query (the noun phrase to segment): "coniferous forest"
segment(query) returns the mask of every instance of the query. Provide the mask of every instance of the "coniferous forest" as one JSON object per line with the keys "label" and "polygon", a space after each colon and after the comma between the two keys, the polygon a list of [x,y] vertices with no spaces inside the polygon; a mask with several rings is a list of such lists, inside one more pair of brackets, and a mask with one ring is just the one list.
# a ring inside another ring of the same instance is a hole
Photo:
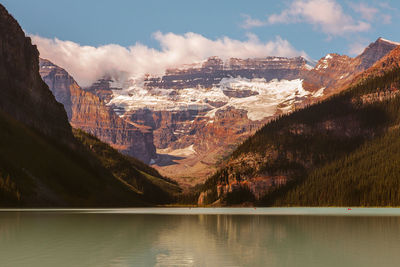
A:
{"label": "coniferous forest", "polygon": [[214,203],[218,198],[215,184],[226,184],[230,176],[239,182],[260,174],[278,175],[288,173],[290,178],[285,185],[274,187],[257,201],[245,186],[227,194],[220,200],[227,204],[239,204],[245,202],[254,202],[262,206],[400,206],[400,171],[399,167],[400,155],[399,125],[400,121],[400,98],[397,93],[400,86],[400,69],[395,68],[382,75],[361,80],[354,86],[327,100],[278,118],[257,131],[255,135],[243,142],[231,155],[230,161],[240,160],[245,155],[255,153],[266,158],[274,152],[278,155],[260,163],[258,169],[242,167],[246,165],[244,159],[240,167],[227,165],[210,177],[201,188],[200,192],[208,191],[206,203]]}

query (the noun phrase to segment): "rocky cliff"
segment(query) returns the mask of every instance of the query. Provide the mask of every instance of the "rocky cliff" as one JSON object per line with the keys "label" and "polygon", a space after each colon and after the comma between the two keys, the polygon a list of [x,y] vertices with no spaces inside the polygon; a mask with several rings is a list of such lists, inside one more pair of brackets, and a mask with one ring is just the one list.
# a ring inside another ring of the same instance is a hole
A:
{"label": "rocky cliff", "polygon": [[0,110],[21,122],[50,137],[69,144],[73,138],[66,114],[61,104],[56,101],[46,85],[42,80],[38,71],[39,66],[38,61],[39,51],[32,45],[29,37],[25,37],[25,34],[16,21],[1,4],[0,6]]}
{"label": "rocky cliff", "polygon": [[357,76],[369,68],[400,44],[382,38],[378,38],[375,42],[370,44],[361,54],[354,58],[343,55],[333,54],[329,54],[323,58],[320,59],[314,69],[311,70],[304,75],[304,80],[305,88],[309,89],[309,90],[321,88],[321,87],[325,88],[323,98],[326,98],[347,88],[347,87],[354,79]]}
{"label": "rocky cliff", "polygon": [[355,77],[351,83],[353,85],[354,85],[369,77],[374,76],[380,76],[389,71],[400,67],[400,44],[399,42],[398,46],[385,56],[380,59],[379,61],[366,71],[361,73]]}
{"label": "rocky cliff", "polygon": [[[356,59],[354,60],[359,62],[357,69],[362,71],[366,70],[372,66],[383,57],[388,54],[395,48],[400,45],[400,43],[387,40],[382,38],[378,38],[376,42],[370,44],[360,55],[355,58]],[[391,54],[390,57],[393,57],[393,54]]]}
{"label": "rocky cliff", "polygon": [[124,153],[135,157],[147,163],[153,158],[156,158],[153,142],[153,136],[151,128],[143,126],[139,126],[122,119],[96,95],[88,91],[83,90],[65,70],[44,59],[40,59],[40,74],[42,78],[47,84],[54,95],[57,101],[63,104],[68,116],[69,121],[73,127],[81,129],[96,136],[101,140],[111,145],[115,148]]}

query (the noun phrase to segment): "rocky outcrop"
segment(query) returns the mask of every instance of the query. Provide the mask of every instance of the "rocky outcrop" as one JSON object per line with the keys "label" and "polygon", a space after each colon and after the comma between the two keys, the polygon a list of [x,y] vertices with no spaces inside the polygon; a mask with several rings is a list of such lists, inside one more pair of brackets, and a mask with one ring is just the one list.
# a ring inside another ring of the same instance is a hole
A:
{"label": "rocky outcrop", "polygon": [[395,48],[400,45],[400,43],[390,41],[382,38],[378,38],[375,42],[370,44],[363,52],[363,53],[356,57],[355,60],[359,62],[357,69],[360,71],[362,71],[366,70],[372,66],[378,61],[390,52]]}
{"label": "rocky outcrop", "polygon": [[329,54],[320,60],[314,68],[304,75],[304,79],[305,89],[314,90],[321,87],[325,88],[323,98],[326,98],[347,88],[355,78],[376,63],[399,45],[399,43],[392,42],[381,38],[378,38],[375,42],[370,44],[361,54],[354,58],[343,55],[333,54]]}
{"label": "rocky outcrop", "polygon": [[383,57],[375,64],[369,69],[366,71],[361,73],[354,78],[351,84],[354,85],[364,80],[368,77],[375,76],[380,76],[384,74],[384,73],[397,68],[400,68],[400,45],[395,48],[389,53],[385,56]]}
{"label": "rocky outcrop", "polygon": [[67,113],[69,121],[73,127],[81,129],[96,136],[101,140],[108,143],[120,151],[127,154],[135,157],[147,163],[153,158],[156,158],[155,148],[153,142],[152,130],[144,126],[137,126],[133,123],[128,122],[117,116],[111,107],[106,106],[104,102],[96,95],[90,92],[83,90],[65,70],[44,59],[40,59],[40,74],[53,93],[57,101],[63,104]]}
{"label": "rocky outcrop", "polygon": [[71,143],[73,138],[66,114],[61,104],[57,102],[40,76],[38,70],[39,66],[38,61],[38,57],[39,53],[36,47],[32,45],[29,37],[26,37],[23,31],[16,21],[1,4],[0,7],[0,111],[52,138],[65,143]]}
{"label": "rocky outcrop", "polygon": [[113,92],[111,91],[119,88],[114,88],[110,86],[110,83],[113,81],[110,79],[103,78],[105,79],[100,79],[96,82],[90,86],[86,88],[84,88],[85,90],[90,92],[98,96],[103,102],[108,103],[112,98]]}

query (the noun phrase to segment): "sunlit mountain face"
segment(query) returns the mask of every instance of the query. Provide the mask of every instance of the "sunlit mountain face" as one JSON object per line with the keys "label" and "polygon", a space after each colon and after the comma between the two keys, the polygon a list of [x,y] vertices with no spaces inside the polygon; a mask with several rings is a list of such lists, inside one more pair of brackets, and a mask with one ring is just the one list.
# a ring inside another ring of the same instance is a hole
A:
{"label": "sunlit mountain face", "polygon": [[147,127],[153,133],[157,154],[148,161],[165,174],[178,179],[185,185],[197,183],[213,172],[216,163],[238,144],[270,120],[319,101],[342,90],[356,75],[366,69],[396,46],[394,42],[388,41],[380,38],[365,49],[363,53],[354,58],[332,53],[321,58],[317,63],[301,57],[290,58],[280,57],[271,57],[248,59],[231,58],[226,60],[216,57],[167,69],[163,76],[147,75],[128,78],[125,73],[104,77],[85,89],[95,94],[121,118],[133,124]]}

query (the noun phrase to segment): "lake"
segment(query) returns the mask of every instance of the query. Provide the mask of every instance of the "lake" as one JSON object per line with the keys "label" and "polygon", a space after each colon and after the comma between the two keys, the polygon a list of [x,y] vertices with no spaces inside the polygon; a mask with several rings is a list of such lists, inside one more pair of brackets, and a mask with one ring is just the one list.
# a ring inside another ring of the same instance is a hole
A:
{"label": "lake", "polygon": [[0,266],[161,266],[352,266],[400,266],[400,209],[379,208],[375,209],[357,208],[181,208],[138,208],[134,209],[26,210],[0,210]]}

